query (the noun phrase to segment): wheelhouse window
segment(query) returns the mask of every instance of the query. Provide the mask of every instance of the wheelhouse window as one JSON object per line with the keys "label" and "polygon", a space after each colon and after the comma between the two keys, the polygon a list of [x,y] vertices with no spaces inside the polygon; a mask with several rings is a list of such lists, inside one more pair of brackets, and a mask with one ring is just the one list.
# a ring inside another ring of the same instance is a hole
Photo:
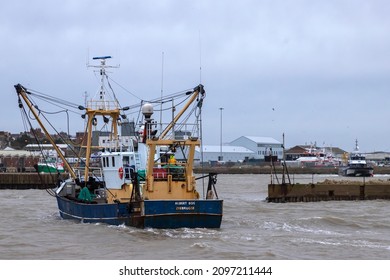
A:
{"label": "wheelhouse window", "polygon": [[129,160],[129,156],[124,156],[123,159],[123,164],[125,165],[129,165],[130,161]]}

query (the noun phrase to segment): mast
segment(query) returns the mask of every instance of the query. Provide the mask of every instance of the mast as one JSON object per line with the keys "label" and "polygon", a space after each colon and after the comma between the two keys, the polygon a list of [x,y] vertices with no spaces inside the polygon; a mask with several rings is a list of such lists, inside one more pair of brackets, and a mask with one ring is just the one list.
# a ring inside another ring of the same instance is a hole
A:
{"label": "mast", "polygon": [[[77,177],[74,171],[66,159],[63,155],[61,151],[55,143],[53,139],[49,133],[40,119],[38,114],[35,108],[30,101],[27,96],[27,91],[22,85],[18,84],[14,86],[16,90],[18,95],[22,98],[31,111],[38,122],[43,131],[44,131],[45,135],[57,153],[60,157],[64,164],[66,169],[68,170],[72,178],[74,179]],[[21,101],[19,98],[19,106],[22,106]]]}
{"label": "mast", "polygon": [[[282,184],[285,184],[285,170],[286,168],[285,163],[286,165],[285,160],[285,141],[284,132],[282,136],[283,140],[283,144],[282,142],[283,148],[283,167],[282,180]],[[271,156],[272,158],[272,155]]]}
{"label": "mast", "polygon": [[86,103],[87,109],[81,106],[80,109],[85,110],[85,114],[87,117],[87,137],[86,154],[85,156],[86,160],[84,178],[87,179],[89,172],[89,166],[91,158],[92,148],[92,134],[93,126],[96,126],[98,121],[96,117],[101,115],[103,118],[103,122],[107,124],[111,118],[111,123],[110,140],[117,141],[115,145],[118,145],[118,121],[120,118],[120,111],[119,104],[117,100],[108,100],[105,92],[104,81],[106,74],[106,68],[116,68],[119,66],[112,66],[106,65],[106,59],[113,58],[110,56],[102,56],[100,57],[93,57],[93,60],[100,60],[100,65],[87,65],[90,67],[99,68],[99,72],[101,77],[100,80],[101,83],[99,93],[90,101]]}

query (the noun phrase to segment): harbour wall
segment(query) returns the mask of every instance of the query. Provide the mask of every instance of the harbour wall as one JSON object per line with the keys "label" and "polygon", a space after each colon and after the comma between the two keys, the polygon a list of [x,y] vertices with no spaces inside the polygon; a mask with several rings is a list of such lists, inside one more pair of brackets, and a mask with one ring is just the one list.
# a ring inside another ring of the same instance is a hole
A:
{"label": "harbour wall", "polygon": [[289,202],[313,202],[320,201],[343,200],[361,200],[390,199],[390,182],[379,182],[361,183],[357,182],[345,183],[330,182],[326,183],[306,184],[268,184],[268,194],[267,201],[280,203]]}
{"label": "harbour wall", "polygon": [[62,174],[59,176],[56,174],[50,174],[28,173],[0,173],[0,189],[41,189],[54,188],[59,180],[67,178],[66,174]]}

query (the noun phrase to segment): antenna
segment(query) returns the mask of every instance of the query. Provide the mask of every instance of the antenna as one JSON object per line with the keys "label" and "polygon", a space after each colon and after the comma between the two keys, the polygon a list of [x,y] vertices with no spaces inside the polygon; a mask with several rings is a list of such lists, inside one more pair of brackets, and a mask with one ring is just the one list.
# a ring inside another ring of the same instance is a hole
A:
{"label": "antenna", "polygon": [[[99,60],[101,64],[97,65],[90,65],[88,62],[87,67],[95,68],[99,69],[95,71],[100,73],[100,84],[101,82],[99,93],[98,91],[98,96],[97,100],[99,100],[100,101],[96,103],[93,105],[98,105],[99,109],[109,109],[110,105],[110,102],[105,98],[106,96],[104,81],[106,77],[106,69],[109,68],[119,68],[119,65],[116,66],[106,65],[106,60],[113,58],[110,56],[98,56],[91,58],[94,60]],[[115,96],[115,94],[114,93],[114,98],[116,102],[115,107],[119,106]]]}
{"label": "antenna", "polygon": [[87,107],[87,104],[88,94],[86,90],[83,95],[84,95],[84,106]]}
{"label": "antenna", "polygon": [[87,48],[87,53],[86,62],[87,68],[89,64],[89,48]]}
{"label": "antenna", "polygon": [[161,92],[160,109],[160,134],[163,130],[162,123],[162,106],[163,92],[163,88],[164,72],[164,52],[162,52],[162,67],[161,72],[162,70],[161,77]]}
{"label": "antenna", "polygon": [[113,57],[109,56],[99,56],[97,57],[93,57],[93,60],[101,60],[110,59]]}
{"label": "antenna", "polygon": [[199,79],[200,85],[202,82],[202,55],[201,42],[201,38],[200,29],[199,32],[199,76],[200,74]]}

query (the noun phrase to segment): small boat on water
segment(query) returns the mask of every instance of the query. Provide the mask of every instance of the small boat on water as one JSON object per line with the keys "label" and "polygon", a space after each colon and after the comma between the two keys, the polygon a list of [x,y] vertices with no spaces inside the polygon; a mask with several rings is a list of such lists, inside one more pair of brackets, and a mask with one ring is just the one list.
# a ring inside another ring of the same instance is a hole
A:
{"label": "small boat on water", "polygon": [[[58,153],[70,177],[48,192],[56,198],[60,215],[63,219],[74,219],[82,222],[132,226],[142,228],[148,227],[155,228],[220,228],[223,214],[223,200],[219,199],[215,188],[216,174],[201,175],[197,179],[193,171],[195,158],[195,148],[201,145],[200,113],[205,96],[204,85],[198,85],[192,90],[183,93],[182,97],[187,99],[182,108],[175,116],[174,113],[178,106],[172,107],[172,120],[158,130],[158,124],[153,118],[153,103],[142,102],[141,110],[143,115],[142,127],[138,136],[128,142],[120,135],[119,127],[126,118],[125,112],[130,107],[120,107],[117,98],[109,99],[105,92],[107,87],[104,83],[108,81],[106,60],[111,56],[93,58],[100,61],[99,70],[101,77],[101,85],[97,98],[78,108],[83,112],[82,116],[86,121],[86,145],[79,157],[84,159],[82,167],[71,166],[59,150]],[[55,150],[56,145],[40,119],[41,112],[30,97],[32,92],[18,83],[15,87],[19,101],[19,106],[25,113],[24,104],[37,120]],[[108,142],[104,148],[92,146],[93,130],[99,118],[110,128]],[[98,148],[101,166],[97,167],[91,164],[93,154]],[[184,130],[192,132],[184,136],[174,132]],[[202,196],[197,190],[202,181],[204,185]],[[160,100],[157,107],[168,101]],[[194,116],[194,122],[190,123],[190,115]],[[173,95],[167,99],[173,102]],[[180,159],[176,156],[180,154]]]}
{"label": "small boat on water", "polygon": [[351,152],[348,158],[348,161],[347,166],[342,166],[339,170],[339,174],[343,176],[354,177],[369,177],[373,176],[373,167],[368,164],[364,155],[359,152],[358,141],[356,140],[355,144],[355,148],[353,152]]}
{"label": "small boat on water", "polygon": [[39,160],[39,162],[34,165],[35,170],[39,173],[49,173],[53,174],[64,173],[65,170],[63,166],[62,162],[60,162],[55,159],[45,158],[43,158]]}

